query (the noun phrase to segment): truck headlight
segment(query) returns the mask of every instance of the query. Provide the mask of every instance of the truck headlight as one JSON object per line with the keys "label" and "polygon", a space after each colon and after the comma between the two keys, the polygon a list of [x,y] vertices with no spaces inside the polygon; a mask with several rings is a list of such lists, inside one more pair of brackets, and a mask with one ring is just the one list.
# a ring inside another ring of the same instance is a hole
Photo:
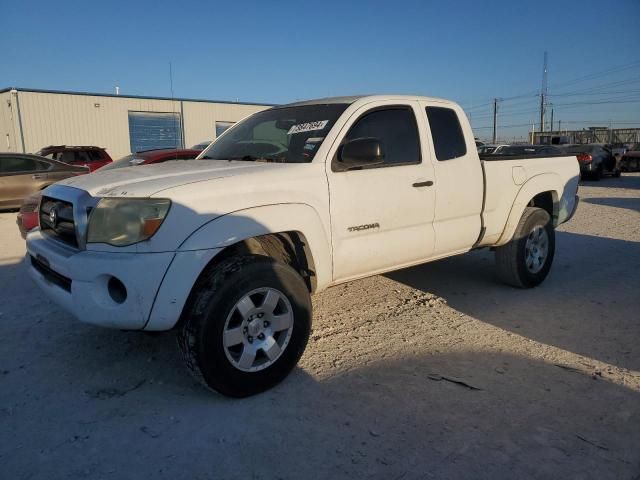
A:
{"label": "truck headlight", "polygon": [[88,224],[87,243],[105,243],[115,246],[126,246],[146,240],[152,237],[162,224],[169,210],[171,203],[170,199],[140,198],[102,198],[97,205],[91,212]]}

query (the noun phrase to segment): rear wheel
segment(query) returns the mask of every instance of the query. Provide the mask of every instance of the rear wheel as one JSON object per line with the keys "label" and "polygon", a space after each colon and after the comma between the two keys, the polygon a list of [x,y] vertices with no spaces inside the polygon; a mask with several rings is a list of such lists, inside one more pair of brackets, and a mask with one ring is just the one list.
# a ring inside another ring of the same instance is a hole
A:
{"label": "rear wheel", "polygon": [[521,288],[529,288],[539,285],[548,275],[553,260],[555,249],[555,234],[549,213],[540,208],[527,207],[521,218],[511,241],[495,250],[498,275],[507,284]]}
{"label": "rear wheel", "polygon": [[196,286],[184,313],[183,324],[178,336],[178,342],[187,366],[195,377],[209,387],[228,396],[243,397],[259,393],[272,387],[285,378],[296,365],[307,344],[311,325],[311,302],[309,292],[303,278],[290,267],[265,256],[249,255],[226,259],[210,271],[204,273]]}

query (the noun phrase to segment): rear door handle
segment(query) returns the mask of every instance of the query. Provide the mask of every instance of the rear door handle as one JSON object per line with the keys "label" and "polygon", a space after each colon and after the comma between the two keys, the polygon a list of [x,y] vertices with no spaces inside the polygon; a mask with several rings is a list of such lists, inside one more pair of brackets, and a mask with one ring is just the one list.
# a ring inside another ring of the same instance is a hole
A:
{"label": "rear door handle", "polygon": [[46,174],[33,174],[32,177],[32,179],[37,180],[46,178]]}
{"label": "rear door handle", "polygon": [[426,187],[431,186],[435,183],[433,181],[429,180],[428,181],[414,182],[412,186],[417,188],[422,187]]}

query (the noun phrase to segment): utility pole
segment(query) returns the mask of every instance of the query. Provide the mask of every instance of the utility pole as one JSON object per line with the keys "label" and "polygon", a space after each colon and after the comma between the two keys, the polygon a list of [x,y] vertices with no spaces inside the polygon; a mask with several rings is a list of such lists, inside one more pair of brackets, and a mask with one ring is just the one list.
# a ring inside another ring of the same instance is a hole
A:
{"label": "utility pole", "polygon": [[496,136],[497,116],[497,105],[498,99],[494,97],[493,108],[493,132],[492,143],[495,144],[496,142]]}
{"label": "utility pole", "polygon": [[530,144],[534,144],[535,130],[535,121],[532,121],[531,138]]}
{"label": "utility pole", "polygon": [[559,120],[558,123],[558,131],[561,132],[561,120]]}
{"label": "utility pole", "polygon": [[547,94],[547,70],[548,54],[546,50],[544,53],[543,73],[542,86],[540,96],[540,132],[544,132],[545,103]]}
{"label": "utility pole", "polygon": [[610,120],[609,125],[609,142],[610,144],[613,143],[613,136],[612,123]]}
{"label": "utility pole", "polygon": [[551,120],[550,122],[551,126],[550,131],[553,132],[554,130],[553,126],[554,124],[554,111],[553,106],[554,105],[550,104],[552,106],[551,111]]}

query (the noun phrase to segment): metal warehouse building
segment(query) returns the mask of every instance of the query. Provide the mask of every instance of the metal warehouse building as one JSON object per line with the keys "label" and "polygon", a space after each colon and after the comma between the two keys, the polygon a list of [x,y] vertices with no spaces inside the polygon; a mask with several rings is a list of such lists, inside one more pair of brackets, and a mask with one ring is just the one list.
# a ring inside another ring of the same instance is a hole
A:
{"label": "metal warehouse building", "polygon": [[92,145],[106,148],[112,158],[116,159],[133,152],[157,148],[190,147],[201,142],[212,140],[229,126],[248,115],[269,107],[271,105],[209,100],[180,99],[11,88],[0,90],[0,151],[33,153],[48,145]]}

